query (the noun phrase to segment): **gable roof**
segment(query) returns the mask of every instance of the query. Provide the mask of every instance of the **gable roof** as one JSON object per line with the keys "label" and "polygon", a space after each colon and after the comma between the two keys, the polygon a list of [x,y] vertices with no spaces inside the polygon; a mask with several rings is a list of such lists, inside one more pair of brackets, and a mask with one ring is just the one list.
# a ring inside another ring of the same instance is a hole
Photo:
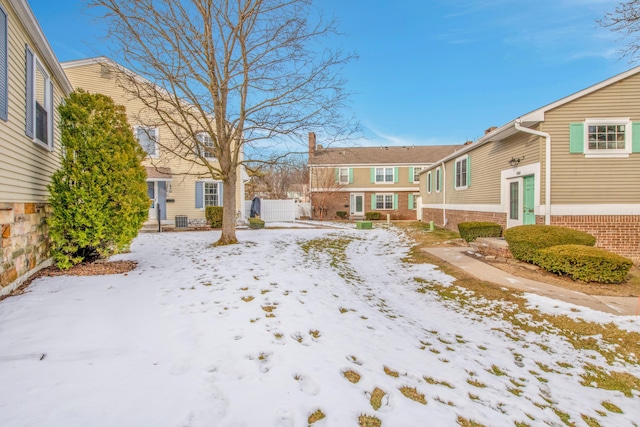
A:
{"label": "gable roof", "polygon": [[[475,142],[464,147],[454,155],[449,155],[437,160],[438,164],[446,162],[458,156],[473,150],[478,147],[487,143],[502,140],[519,132],[515,128],[515,123],[519,123],[524,127],[531,127],[545,121],[545,113],[587,95],[640,73],[640,65],[631,69],[588,87],[516,118],[481,137]],[[426,171],[425,168],[421,173]]]}
{"label": "gable roof", "polygon": [[73,88],[68,79],[41,28],[31,8],[26,0],[8,0],[9,4],[17,15],[26,31],[38,48],[39,53],[44,61],[50,68],[56,79],[64,91],[68,94],[72,92]]}
{"label": "gable roof", "polygon": [[385,147],[355,147],[333,148],[319,148],[310,154],[309,159],[309,165],[321,165],[325,166],[334,165],[386,165],[390,164],[399,165],[424,165],[432,163],[462,148],[462,145],[439,145],[437,146],[417,146]]}

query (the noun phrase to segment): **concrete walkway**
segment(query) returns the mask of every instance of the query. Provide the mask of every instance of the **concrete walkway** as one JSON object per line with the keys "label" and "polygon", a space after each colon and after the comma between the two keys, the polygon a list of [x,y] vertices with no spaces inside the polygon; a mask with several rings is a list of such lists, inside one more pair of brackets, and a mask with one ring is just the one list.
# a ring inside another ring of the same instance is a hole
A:
{"label": "concrete walkway", "polygon": [[443,247],[441,248],[423,248],[424,251],[454,266],[463,270],[476,278],[507,287],[537,294],[612,314],[621,315],[636,316],[639,302],[638,297],[619,297],[590,295],[541,282],[514,276],[463,253],[470,250],[466,247]]}

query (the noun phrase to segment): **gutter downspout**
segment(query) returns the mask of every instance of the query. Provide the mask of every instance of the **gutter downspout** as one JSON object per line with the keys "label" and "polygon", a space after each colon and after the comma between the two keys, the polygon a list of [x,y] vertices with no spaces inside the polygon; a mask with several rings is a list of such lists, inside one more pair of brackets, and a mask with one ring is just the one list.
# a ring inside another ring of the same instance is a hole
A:
{"label": "gutter downspout", "polygon": [[443,203],[443,227],[446,228],[448,221],[446,214],[446,187],[445,183],[446,171],[446,167],[444,162],[441,163],[443,172],[442,175],[442,181]]}
{"label": "gutter downspout", "polygon": [[545,155],[546,159],[545,172],[545,225],[550,225],[551,207],[551,138],[550,134],[521,126],[521,122],[519,119],[515,121],[515,129],[522,132],[539,136],[545,138]]}

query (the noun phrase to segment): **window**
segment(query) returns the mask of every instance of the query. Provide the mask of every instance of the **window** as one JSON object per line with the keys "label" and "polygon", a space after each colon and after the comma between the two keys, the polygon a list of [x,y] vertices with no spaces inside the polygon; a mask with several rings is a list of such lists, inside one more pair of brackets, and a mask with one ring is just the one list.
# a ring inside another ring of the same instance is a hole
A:
{"label": "window", "polygon": [[26,99],[25,124],[26,122],[25,134],[36,142],[42,144],[51,149],[53,148],[53,116],[54,112],[53,101],[53,84],[44,66],[27,45],[26,50]]}
{"label": "window", "polygon": [[[583,153],[587,157],[595,158],[602,157],[627,157],[632,152],[636,152],[640,151],[640,130],[639,123],[633,123],[627,118],[612,118],[610,119],[586,119],[583,123],[570,123],[570,153]],[[632,132],[637,128],[637,132]]]}
{"label": "window", "polygon": [[7,15],[3,8],[0,5],[0,119],[6,121],[8,120],[8,38]]}
{"label": "window", "polygon": [[516,182],[510,182],[510,199],[509,216],[511,220],[519,220],[519,184],[516,180]]}
{"label": "window", "polygon": [[157,157],[157,139],[158,133],[156,128],[138,127],[136,129],[136,137],[139,143],[145,152],[151,157]]}
{"label": "window", "polygon": [[223,206],[223,185],[221,182],[207,181],[197,181],[195,184],[195,207],[198,209],[203,209],[207,206]]}
{"label": "window", "polygon": [[210,159],[214,159],[215,155],[213,154],[214,142],[210,135],[206,133],[202,132],[196,135],[197,139],[199,143],[198,148],[200,153],[202,153],[202,157]]}
{"label": "window", "polygon": [[349,184],[350,180],[350,175],[349,168],[339,168],[339,178],[338,182],[341,184]]}
{"label": "window", "polygon": [[420,172],[424,169],[426,168],[422,167],[414,167],[413,170],[413,182],[415,183],[419,182],[419,178]]}
{"label": "window", "polygon": [[441,188],[441,168],[437,168],[435,174],[435,190],[436,192],[440,192]]}
{"label": "window", "polygon": [[427,174],[427,193],[431,193],[432,191],[432,173],[430,170]]}
{"label": "window", "polygon": [[377,194],[376,197],[375,195],[376,199],[375,209],[384,210],[390,210],[394,208],[393,203],[393,194]]}
{"label": "window", "polygon": [[417,204],[419,196],[419,193],[408,194],[408,208],[414,210],[415,210],[418,208]]}
{"label": "window", "polygon": [[221,200],[221,196],[219,186],[220,183],[206,182],[204,184],[204,206],[222,206]]}
{"label": "window", "polygon": [[375,168],[375,183],[393,183],[395,174],[394,173],[394,167],[383,168],[385,167],[381,167],[379,168]]}
{"label": "window", "polygon": [[469,170],[468,166],[469,162],[467,156],[465,156],[456,160],[455,165],[455,189],[464,189],[468,187],[469,179]]}

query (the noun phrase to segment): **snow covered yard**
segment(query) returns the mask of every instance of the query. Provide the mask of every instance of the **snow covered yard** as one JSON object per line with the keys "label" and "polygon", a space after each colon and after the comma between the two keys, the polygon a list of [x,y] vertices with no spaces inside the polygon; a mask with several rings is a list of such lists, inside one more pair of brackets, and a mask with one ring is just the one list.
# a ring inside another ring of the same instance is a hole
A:
{"label": "snow covered yard", "polygon": [[[281,229],[239,231],[240,245],[210,248],[217,235],[213,232],[146,234],[138,236],[130,253],[117,258],[138,260],[139,268],[123,276],[39,278],[26,294],[0,301],[0,426],[154,426],[182,427],[191,426],[374,426],[442,426],[467,425],[506,426],[545,425],[632,426],[640,424],[640,384],[626,393],[594,387],[598,373],[615,372],[640,376],[638,362],[622,356],[607,361],[601,352],[575,349],[568,339],[526,313],[515,313],[520,325],[494,314],[514,309],[507,304],[484,300],[454,285],[454,279],[429,265],[403,263],[411,244],[395,231],[379,228],[372,230]],[[530,295],[531,307],[600,323],[613,322],[628,330],[640,331],[636,318],[619,318]],[[462,305],[454,295],[464,296]]]}

